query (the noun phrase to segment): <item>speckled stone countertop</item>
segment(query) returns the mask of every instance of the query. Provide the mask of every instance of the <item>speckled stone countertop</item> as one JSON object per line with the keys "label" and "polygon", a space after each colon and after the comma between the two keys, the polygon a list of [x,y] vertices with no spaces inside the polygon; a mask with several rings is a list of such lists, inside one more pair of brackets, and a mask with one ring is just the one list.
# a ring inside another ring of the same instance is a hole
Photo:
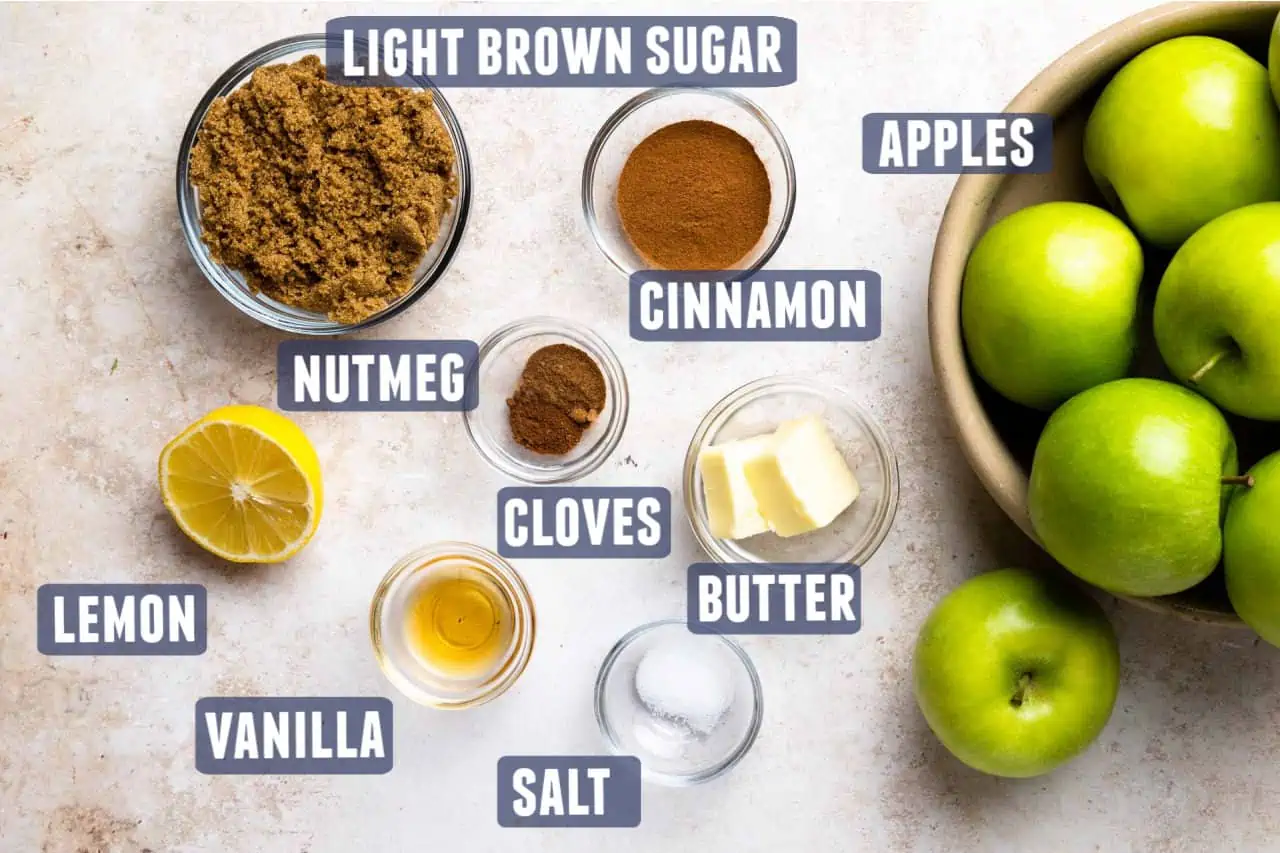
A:
{"label": "speckled stone countertop", "polygon": [[[774,262],[781,267],[872,267],[884,277],[884,335],[872,344],[798,344],[770,347],[637,343],[627,338],[625,285],[587,236],[578,200],[581,159],[596,128],[628,93],[621,90],[451,90],[474,157],[476,197],[467,234],[447,279],[377,336],[481,338],[502,323],[554,307],[608,336],[628,370],[634,404],[623,444],[586,483],[667,485],[678,495],[683,448],[706,408],[733,387],[764,372],[803,371],[843,382],[885,425],[901,454],[901,506],[892,535],[865,569],[864,629],[855,637],[746,639],[765,686],[765,726],[751,755],[725,779],[693,790],[648,788],[639,830],[500,830],[495,819],[495,760],[505,754],[594,752],[601,749],[589,698],[598,663],[619,635],[639,623],[681,612],[685,566],[697,555],[691,533],[678,522],[670,560],[523,564],[539,613],[538,647],[523,680],[501,700],[469,713],[436,713],[396,699],[396,770],[384,777],[202,777],[193,769],[193,701],[204,695],[392,695],[370,654],[366,607],[379,578],[397,557],[421,543],[454,537],[494,546],[494,492],[505,482],[472,451],[458,416],[329,413],[298,416],[324,460],[328,501],[319,534],[302,556],[283,566],[232,568],[191,547],[166,516],[154,482],[160,446],[190,420],[228,401],[273,405],[276,333],[241,316],[200,277],[180,237],[173,186],[178,139],[198,98],[233,61],[260,45],[342,14],[390,10],[347,5],[0,5],[0,349],[0,836],[5,853],[536,851],[574,853],[973,850],[1134,851],[1275,850],[1280,836],[1280,654],[1248,634],[1181,624],[1107,599],[1125,661],[1120,697],[1111,723],[1086,755],[1050,777],[1020,782],[989,779],[958,765],[928,733],[910,695],[910,656],[916,628],[941,594],[975,572],[1038,557],[977,484],[959,452],[935,390],[924,323],[930,246],[953,179],[865,175],[858,164],[860,116],[876,110],[997,110],[1047,62],[1103,26],[1149,4],[1144,0],[1007,0],[1003,3],[735,5],[797,18],[801,40],[799,84],[753,93],[786,133],[797,160],[799,200],[790,234]],[[43,658],[36,653],[34,591],[45,581],[190,581],[209,587],[209,652],[192,658]],[[414,3],[397,12],[477,12],[497,7]],[[501,6],[502,13],[553,11],[553,6]],[[554,11],[622,11],[565,4]],[[695,11],[687,2],[643,11]]]}

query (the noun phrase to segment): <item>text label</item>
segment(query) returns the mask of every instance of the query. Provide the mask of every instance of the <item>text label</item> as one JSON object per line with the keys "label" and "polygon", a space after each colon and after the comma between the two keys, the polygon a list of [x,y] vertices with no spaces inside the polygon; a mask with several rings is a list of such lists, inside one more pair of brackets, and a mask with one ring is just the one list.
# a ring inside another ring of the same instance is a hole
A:
{"label": "text label", "polygon": [[205,587],[195,584],[44,584],[37,589],[37,647],[44,655],[148,655],[171,656],[204,654],[207,644],[207,596]]}
{"label": "text label", "polygon": [[797,76],[796,23],[789,19],[769,16],[635,17],[595,16],[509,16],[385,17],[356,16],[333,19],[326,26],[326,70],[329,81],[350,85],[430,85],[441,87],[642,87],[681,85],[749,87],[777,87],[795,82]]}
{"label": "text label", "polygon": [[641,765],[639,759],[631,756],[508,756],[499,759],[497,770],[498,822],[502,827],[637,827],[641,820]]}
{"label": "text label", "polygon": [[393,706],[389,699],[382,697],[319,698],[315,697],[208,697],[197,700],[195,711],[195,766],[200,773],[222,775],[273,774],[385,774],[393,767]]}
{"label": "text label", "polygon": [[967,173],[1048,173],[1052,167],[1052,118],[1049,114],[875,113],[864,116],[862,136],[863,170],[872,173],[954,174]]}
{"label": "text label", "polygon": [[630,331],[633,339],[652,341],[871,341],[881,334],[881,276],[868,270],[767,270],[754,273],[731,272],[711,274],[697,271],[641,271],[630,275]]}
{"label": "text label", "polygon": [[688,569],[687,622],[693,633],[745,634],[854,634],[861,628],[861,589],[859,568],[850,564],[721,564],[697,563]]}
{"label": "text label", "polygon": [[507,557],[538,558],[661,558],[670,554],[671,498],[669,490],[660,487],[505,487],[498,492],[498,553]]}
{"label": "text label", "polygon": [[475,408],[479,400],[474,367],[478,358],[478,344],[469,340],[291,340],[281,342],[277,351],[278,405],[284,411],[467,411]]}

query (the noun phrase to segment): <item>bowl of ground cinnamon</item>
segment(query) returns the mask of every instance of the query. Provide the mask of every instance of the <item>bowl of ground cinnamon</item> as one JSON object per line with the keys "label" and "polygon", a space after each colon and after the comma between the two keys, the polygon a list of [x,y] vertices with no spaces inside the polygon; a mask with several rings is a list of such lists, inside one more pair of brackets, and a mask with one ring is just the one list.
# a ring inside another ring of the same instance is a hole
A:
{"label": "bowl of ground cinnamon", "polygon": [[644,269],[728,271],[759,269],[770,260],[787,233],[795,203],[795,171],[789,147],[777,125],[753,102],[731,90],[692,88],[662,88],[643,92],[623,104],[604,124],[589,149],[583,170],[582,203],[588,228],[604,255],[625,275]]}
{"label": "bowl of ground cinnamon", "polygon": [[269,326],[299,334],[339,334],[362,329],[396,316],[418,300],[446,271],[461,241],[470,205],[470,161],[460,125],[447,101],[423,78],[399,78],[378,86],[347,86],[326,80],[323,57],[328,37],[322,34],[289,38],[267,45],[240,60],[213,84],[194,111],[180,146],[177,174],[179,212],[187,244],[202,274],[238,309]]}
{"label": "bowl of ground cinnamon", "polygon": [[615,449],[626,426],[629,401],[627,382],[620,361],[602,337],[580,324],[554,317],[534,317],[507,324],[481,342],[474,375],[467,378],[479,389],[479,406],[463,415],[468,436],[483,458],[504,474],[528,483],[544,484],[570,482],[596,470]]}

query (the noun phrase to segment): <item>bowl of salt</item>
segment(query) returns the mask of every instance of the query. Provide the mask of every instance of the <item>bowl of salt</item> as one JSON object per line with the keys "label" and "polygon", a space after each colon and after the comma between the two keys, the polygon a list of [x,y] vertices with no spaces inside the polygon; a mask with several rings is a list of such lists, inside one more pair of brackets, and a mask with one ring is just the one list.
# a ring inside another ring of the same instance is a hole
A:
{"label": "bowl of salt", "polygon": [[735,641],[717,634],[692,634],[683,620],[671,619],[640,626],[622,637],[604,659],[595,687],[595,713],[606,743],[614,753],[639,757],[645,781],[674,786],[689,786],[720,777],[741,760],[753,745],[763,716],[760,678],[746,653]]}

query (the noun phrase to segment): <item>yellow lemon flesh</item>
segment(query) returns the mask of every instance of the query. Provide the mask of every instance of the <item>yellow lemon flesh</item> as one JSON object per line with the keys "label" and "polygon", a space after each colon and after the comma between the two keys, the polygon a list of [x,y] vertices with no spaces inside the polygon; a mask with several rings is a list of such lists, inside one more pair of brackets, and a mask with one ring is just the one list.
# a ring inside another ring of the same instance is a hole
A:
{"label": "yellow lemon flesh", "polygon": [[258,406],[238,405],[215,409],[166,444],[159,458],[159,483],[165,504],[181,529],[195,542],[213,554],[233,562],[280,562],[298,553],[313,535],[320,519],[323,494],[318,456],[299,426],[279,413]]}

